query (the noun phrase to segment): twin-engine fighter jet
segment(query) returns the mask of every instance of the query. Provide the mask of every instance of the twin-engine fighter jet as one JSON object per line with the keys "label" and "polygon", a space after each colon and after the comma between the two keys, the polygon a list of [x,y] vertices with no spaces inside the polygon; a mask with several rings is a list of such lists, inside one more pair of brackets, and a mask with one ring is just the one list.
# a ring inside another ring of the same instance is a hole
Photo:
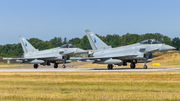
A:
{"label": "twin-engine fighter jet", "polygon": [[114,65],[123,66],[121,65],[126,66],[128,61],[129,62],[131,62],[130,66],[133,70],[136,66],[136,63],[144,63],[144,69],[147,69],[147,67],[146,63],[152,61],[152,54],[153,52],[168,51],[176,48],[173,47],[165,44],[164,44],[154,39],[150,39],[143,41],[139,43],[134,44],[120,47],[115,48],[111,48],[111,46],[108,46],[101,40],[92,32],[89,30],[85,30],[86,33],[91,46],[93,50],[93,53],[88,55],[88,57],[80,60],[91,60],[95,61],[92,63],[104,64],[108,64],[107,68],[109,69],[113,69],[113,63]]}
{"label": "twin-engine fighter jet", "polygon": [[63,64],[63,66],[61,67],[66,68],[65,63],[67,63],[71,62],[70,57],[70,55],[77,55],[87,53],[87,51],[80,49],[71,44],[66,44],[56,48],[45,50],[40,51],[34,48],[24,37],[20,36],[19,37],[24,53],[20,58],[3,58],[3,60],[13,60],[17,62],[27,63],[32,64],[34,64],[34,67],[35,69],[38,68],[38,64],[46,66],[50,66],[50,63],[54,63],[54,68],[58,68],[58,64]]}

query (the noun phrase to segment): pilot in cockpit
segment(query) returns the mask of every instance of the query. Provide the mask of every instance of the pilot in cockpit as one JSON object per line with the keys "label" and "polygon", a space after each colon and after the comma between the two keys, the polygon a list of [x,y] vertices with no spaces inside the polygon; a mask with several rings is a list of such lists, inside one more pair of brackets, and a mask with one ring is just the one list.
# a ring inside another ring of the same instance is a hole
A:
{"label": "pilot in cockpit", "polygon": [[145,40],[141,42],[139,43],[141,44],[162,44],[162,43],[154,39],[147,39],[149,40]]}
{"label": "pilot in cockpit", "polygon": [[66,44],[59,47],[64,48],[78,48],[74,46],[75,45],[70,44]]}

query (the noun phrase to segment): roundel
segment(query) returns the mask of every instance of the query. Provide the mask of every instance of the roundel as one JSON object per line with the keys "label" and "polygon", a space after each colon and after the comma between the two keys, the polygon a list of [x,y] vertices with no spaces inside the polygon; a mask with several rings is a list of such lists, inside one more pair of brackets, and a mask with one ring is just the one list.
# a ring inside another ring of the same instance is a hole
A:
{"label": "roundel", "polygon": [[97,38],[94,38],[94,42],[97,43]]}

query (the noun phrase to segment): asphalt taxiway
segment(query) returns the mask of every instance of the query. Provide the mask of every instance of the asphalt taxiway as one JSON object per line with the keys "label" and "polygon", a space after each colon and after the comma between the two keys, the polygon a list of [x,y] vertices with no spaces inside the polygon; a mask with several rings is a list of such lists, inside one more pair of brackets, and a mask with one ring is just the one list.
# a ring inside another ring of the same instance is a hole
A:
{"label": "asphalt taxiway", "polygon": [[76,71],[109,71],[107,72],[112,71],[180,71],[180,66],[178,69],[177,67],[175,68],[170,67],[162,68],[147,68],[149,69],[137,68],[133,69],[127,68],[115,68],[111,70],[109,70],[106,68],[77,68],[74,66],[73,68],[71,63],[71,68],[69,67],[65,68],[61,68],[61,65],[60,67],[59,65],[60,68],[53,68],[53,66],[41,66],[37,69],[35,69],[34,70],[33,65],[16,66],[14,67],[0,67],[0,72],[69,72],[73,71],[71,72]]}

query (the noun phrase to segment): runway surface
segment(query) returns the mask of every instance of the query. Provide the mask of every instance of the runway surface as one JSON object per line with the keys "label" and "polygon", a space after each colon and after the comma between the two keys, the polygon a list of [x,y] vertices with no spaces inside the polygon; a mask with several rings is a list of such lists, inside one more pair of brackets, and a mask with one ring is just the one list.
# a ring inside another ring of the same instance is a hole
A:
{"label": "runway surface", "polygon": [[[62,72],[79,71],[109,71],[107,72],[112,71],[180,71],[180,66],[179,68],[175,67],[177,68],[171,68],[173,67],[169,68],[168,67],[166,68],[150,68],[146,69],[140,68],[133,69],[127,68],[115,68],[111,70],[109,70],[106,68],[74,68],[76,67],[72,68],[68,68],[70,67],[64,68],[58,68],[56,69],[52,67],[54,66],[39,66],[39,68],[38,69],[34,69],[33,66],[34,65],[24,65],[24,66],[8,67],[0,67],[0,72],[60,72],[64,71]],[[71,64],[71,66],[73,65],[75,64]],[[60,65],[59,67],[61,67]]]}

